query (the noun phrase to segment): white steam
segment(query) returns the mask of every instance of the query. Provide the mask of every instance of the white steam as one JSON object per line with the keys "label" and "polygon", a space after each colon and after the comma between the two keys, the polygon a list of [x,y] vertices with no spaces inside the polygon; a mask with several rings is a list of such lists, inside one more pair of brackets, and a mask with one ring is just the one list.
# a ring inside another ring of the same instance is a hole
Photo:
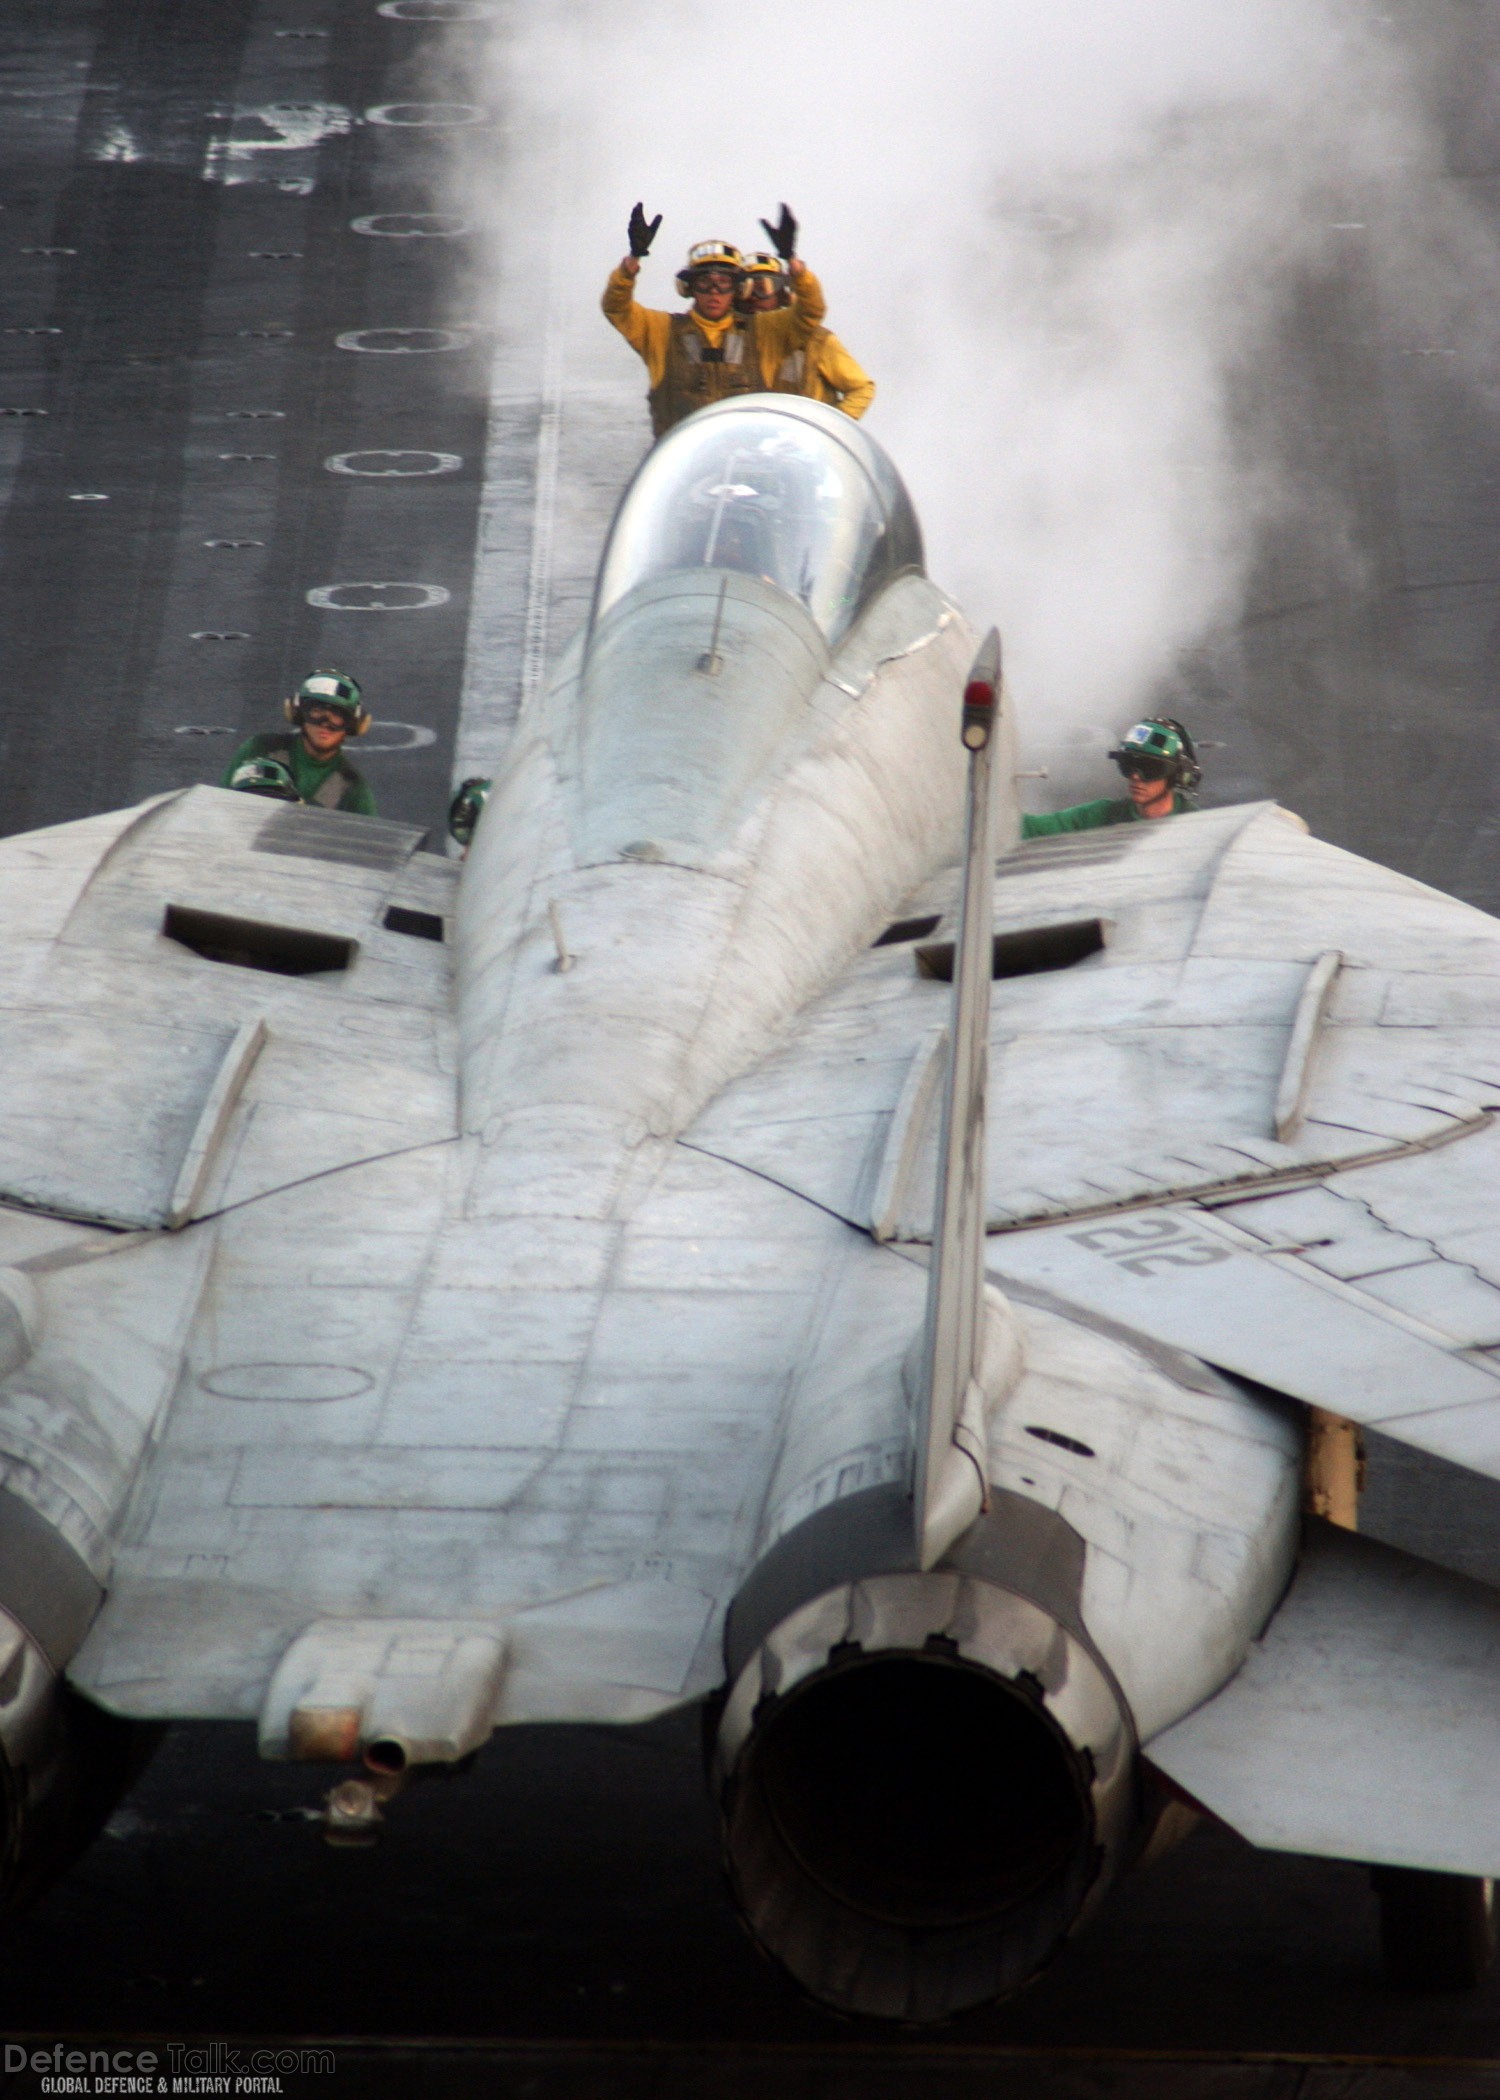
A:
{"label": "white steam", "polygon": [[[927,535],[929,570],[980,626],[997,621],[1032,754],[1055,770],[1045,800],[1094,780],[1105,737],[1166,694],[1186,651],[1239,616],[1258,537],[1276,513],[1303,500],[1286,431],[1247,423],[1247,400],[1274,423],[1276,335],[1297,285],[1338,266],[1373,197],[1431,190],[1421,61],[1394,42],[1391,18],[1335,0],[985,0],[936,9],[894,0],[815,8],[803,0],[639,0],[631,7],[532,2],[493,44],[489,99],[506,113],[504,166],[467,176],[466,211],[482,189],[492,211],[495,308],[512,335],[544,327],[549,242],[570,387],[626,375],[643,395],[641,368],[596,309],[635,198],[666,219],[638,292],[647,304],[676,306],[671,276],[689,242],[712,237],[765,246],[757,221],[790,199],[829,297],[829,322],[879,383],[869,425],[909,482]],[[1392,248],[1398,273],[1463,236],[1406,226]]]}

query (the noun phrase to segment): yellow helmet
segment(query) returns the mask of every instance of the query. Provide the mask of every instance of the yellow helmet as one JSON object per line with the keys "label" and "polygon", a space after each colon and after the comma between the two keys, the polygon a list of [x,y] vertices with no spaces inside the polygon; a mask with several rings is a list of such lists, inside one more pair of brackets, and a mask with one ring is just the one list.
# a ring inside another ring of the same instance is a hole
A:
{"label": "yellow helmet", "polygon": [[769,289],[775,293],[777,305],[786,306],[791,298],[791,279],[786,262],[772,252],[756,251],[745,256],[740,287],[741,310],[750,311],[754,293]]}
{"label": "yellow helmet", "polygon": [[741,253],[733,244],[713,240],[696,243],[690,248],[686,264],[676,277],[678,292],[685,297],[691,296],[694,278],[700,270],[715,268],[725,269],[736,277],[742,274],[744,265]]}

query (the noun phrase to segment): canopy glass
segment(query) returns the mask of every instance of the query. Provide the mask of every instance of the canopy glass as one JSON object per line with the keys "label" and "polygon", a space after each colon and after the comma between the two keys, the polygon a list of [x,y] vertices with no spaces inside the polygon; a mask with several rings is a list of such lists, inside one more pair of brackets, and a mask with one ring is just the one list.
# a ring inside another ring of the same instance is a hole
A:
{"label": "canopy glass", "polygon": [[922,566],[921,537],[903,484],[883,452],[840,412],[796,397],[768,395],[695,414],[666,436],[647,456],[622,501],[603,557],[594,611],[596,622],[640,583],[665,573],[722,568],[758,576],[803,604],[834,648],[857,613],[891,575]]}

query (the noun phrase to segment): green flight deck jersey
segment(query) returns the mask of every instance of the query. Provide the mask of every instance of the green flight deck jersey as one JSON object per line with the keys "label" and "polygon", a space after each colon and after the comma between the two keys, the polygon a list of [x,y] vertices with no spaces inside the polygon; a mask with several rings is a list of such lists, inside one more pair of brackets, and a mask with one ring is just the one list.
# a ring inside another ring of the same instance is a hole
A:
{"label": "green flight deck jersey", "polygon": [[[1116,799],[1102,799],[1068,807],[1048,814],[1023,815],[1021,822],[1021,840],[1089,830],[1134,821],[1163,821],[1143,818],[1133,801],[1128,796]],[[1172,814],[1187,813],[1197,806],[1190,796],[1174,789]]]}
{"label": "green flight deck jersey", "polygon": [[234,771],[248,760],[262,758],[278,760],[289,769],[302,802],[329,809],[373,816],[377,815],[372,791],[362,775],[340,752],[325,762],[312,757],[299,734],[271,731],[250,737],[236,750],[225,769],[219,785],[229,788]]}

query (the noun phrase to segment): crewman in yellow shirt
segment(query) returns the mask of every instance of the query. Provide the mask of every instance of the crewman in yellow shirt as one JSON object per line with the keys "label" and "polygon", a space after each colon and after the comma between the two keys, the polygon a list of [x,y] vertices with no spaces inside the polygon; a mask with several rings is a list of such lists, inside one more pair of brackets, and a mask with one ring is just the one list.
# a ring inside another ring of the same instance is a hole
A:
{"label": "crewman in yellow shirt", "polygon": [[[831,403],[856,420],[866,412],[875,395],[875,383],[826,326],[811,325],[805,347],[790,347],[773,376],[772,389]],[[784,310],[792,303],[793,291],[788,262],[778,255],[758,250],[745,258],[742,303],[745,310],[761,317]]]}
{"label": "crewman in yellow shirt", "polygon": [[[739,249],[722,241],[695,243],[677,280],[678,291],[693,302],[686,311],[674,313],[638,306],[634,296],[634,282],[661,222],[660,215],[648,222],[638,202],[629,222],[630,252],[611,275],[602,300],[603,312],[648,365],[651,424],[657,438],[699,407],[740,395],[776,390],[777,375],[789,356],[807,348],[827,309],[817,279],[797,257],[788,255],[788,268],[797,288],[795,301],[768,314],[735,312],[745,267]],[[781,236],[794,243],[796,223],[783,206]]]}

